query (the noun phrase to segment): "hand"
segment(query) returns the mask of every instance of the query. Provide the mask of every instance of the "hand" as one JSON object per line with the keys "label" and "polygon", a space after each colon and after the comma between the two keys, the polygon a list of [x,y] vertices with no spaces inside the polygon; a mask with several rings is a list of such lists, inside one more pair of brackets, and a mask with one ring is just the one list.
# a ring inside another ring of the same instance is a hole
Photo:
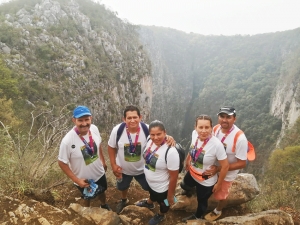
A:
{"label": "hand", "polygon": [[117,177],[121,177],[122,175],[122,167],[118,166],[120,165],[114,164],[116,165],[112,165],[112,169],[115,176]]}
{"label": "hand", "polygon": [[174,196],[168,196],[167,199],[170,207],[175,204],[174,200]]}
{"label": "hand", "polygon": [[79,179],[74,183],[78,184],[81,188],[89,187],[90,186],[88,182],[87,183],[87,179]]}
{"label": "hand", "polygon": [[203,173],[203,175],[208,175],[210,177],[214,176],[218,171],[218,167],[214,165],[212,165],[208,167]]}
{"label": "hand", "polygon": [[107,165],[104,163],[103,166],[106,173],[107,170]]}
{"label": "hand", "polygon": [[213,193],[219,191],[221,188],[221,184],[220,184],[217,182],[214,186],[212,191]]}
{"label": "hand", "polygon": [[173,146],[174,147],[176,143],[176,142],[172,136],[166,135],[166,144],[169,146]]}

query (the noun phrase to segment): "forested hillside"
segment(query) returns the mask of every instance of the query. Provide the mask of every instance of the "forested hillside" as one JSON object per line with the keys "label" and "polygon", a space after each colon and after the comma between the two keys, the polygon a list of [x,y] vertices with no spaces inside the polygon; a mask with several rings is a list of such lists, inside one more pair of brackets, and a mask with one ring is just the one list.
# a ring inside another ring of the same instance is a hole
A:
{"label": "forested hillside", "polygon": [[[299,68],[297,63],[290,63],[299,60],[300,46],[300,29],[290,31],[250,36],[206,36],[195,34],[188,34],[171,29],[156,27],[142,27],[140,30],[141,40],[147,48],[152,64],[153,88],[153,103],[151,110],[151,118],[161,117],[168,122],[169,131],[181,140],[186,140],[192,131],[196,115],[205,113],[212,116],[216,124],[218,108],[225,105],[234,106],[237,110],[237,125],[244,130],[249,140],[253,142],[258,153],[258,159],[255,164],[249,165],[260,168],[267,155],[268,150],[273,149],[281,131],[283,124],[295,123],[287,119],[286,115],[292,110],[294,115],[299,114],[298,109],[292,109],[289,104],[281,112],[277,109],[271,112],[272,101],[279,105],[285,101],[289,102],[296,101],[295,105],[299,105],[298,94],[298,86]],[[277,86],[287,82],[293,83],[294,89],[287,100],[284,92],[280,99],[276,99],[275,94]]]}

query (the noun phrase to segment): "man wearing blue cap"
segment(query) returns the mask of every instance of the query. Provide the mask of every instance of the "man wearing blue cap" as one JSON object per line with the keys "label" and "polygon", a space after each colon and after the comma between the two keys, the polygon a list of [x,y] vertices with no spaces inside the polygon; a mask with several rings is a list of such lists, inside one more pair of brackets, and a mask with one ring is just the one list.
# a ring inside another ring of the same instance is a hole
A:
{"label": "man wearing blue cap", "polygon": [[107,182],[105,174],[107,167],[104,158],[101,146],[101,137],[98,128],[92,124],[92,115],[89,109],[85,106],[79,106],[74,109],[72,121],[75,125],[66,135],[63,139],[60,146],[58,160],[58,164],[65,174],[71,179],[82,194],[84,201],[84,206],[90,206],[90,199],[98,196],[101,203],[100,207],[108,210],[112,210],[106,203],[106,198],[105,191],[107,188]]}

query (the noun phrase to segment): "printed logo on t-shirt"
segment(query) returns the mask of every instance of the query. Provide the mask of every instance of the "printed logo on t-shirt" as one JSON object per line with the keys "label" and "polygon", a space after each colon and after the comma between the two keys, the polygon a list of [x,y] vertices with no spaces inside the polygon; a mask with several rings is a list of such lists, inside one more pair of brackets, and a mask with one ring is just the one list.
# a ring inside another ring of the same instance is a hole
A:
{"label": "printed logo on t-shirt", "polygon": [[94,141],[94,152],[91,152],[93,151],[87,149],[85,145],[80,148],[86,165],[88,165],[92,163],[98,159],[99,158],[97,152],[97,146]]}
{"label": "printed logo on t-shirt", "polygon": [[[202,169],[203,169],[203,161],[205,153],[205,150],[203,149],[196,160],[197,161],[194,161],[193,156],[192,159],[192,165],[197,168]],[[194,145],[191,145],[189,153],[190,154],[192,157],[192,152],[194,151]]]}
{"label": "printed logo on t-shirt", "polygon": [[143,155],[143,157],[145,160],[145,168],[154,172],[155,172],[156,168],[156,165],[159,155],[155,153],[155,154],[152,155],[151,153],[146,151]]}
{"label": "printed logo on t-shirt", "polygon": [[125,161],[130,162],[136,162],[141,160],[141,142],[138,142],[136,146],[135,151],[133,152],[130,151],[130,144],[128,143],[124,144],[124,157]]}

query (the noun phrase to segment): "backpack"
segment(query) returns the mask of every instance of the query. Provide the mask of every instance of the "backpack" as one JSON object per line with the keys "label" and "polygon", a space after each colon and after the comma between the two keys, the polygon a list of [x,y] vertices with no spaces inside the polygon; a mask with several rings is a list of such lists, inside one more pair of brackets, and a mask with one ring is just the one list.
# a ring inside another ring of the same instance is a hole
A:
{"label": "backpack", "polygon": [[[176,142],[175,147],[179,155],[180,162],[179,163],[179,173],[182,172],[184,165],[185,155],[185,151],[182,146],[178,143],[177,144]],[[165,160],[167,164],[167,156],[168,152],[171,147],[170,145],[167,150],[165,156]]]}
{"label": "backpack", "polygon": [[[249,161],[254,161],[255,159],[255,151],[254,147],[250,141],[248,141],[247,159]],[[240,130],[235,134],[234,141],[232,149],[232,152],[235,152],[236,146],[237,141],[240,135],[244,133],[242,130]],[[220,124],[219,124],[215,126],[214,126],[213,130],[215,134],[218,129],[219,127],[220,129]]]}
{"label": "backpack", "polygon": [[[120,138],[126,125],[126,123],[122,122],[117,131],[116,144],[117,146],[119,139],[120,141]],[[149,130],[146,124],[142,122],[140,122],[141,125],[143,130],[146,137],[146,140],[149,135]]]}

